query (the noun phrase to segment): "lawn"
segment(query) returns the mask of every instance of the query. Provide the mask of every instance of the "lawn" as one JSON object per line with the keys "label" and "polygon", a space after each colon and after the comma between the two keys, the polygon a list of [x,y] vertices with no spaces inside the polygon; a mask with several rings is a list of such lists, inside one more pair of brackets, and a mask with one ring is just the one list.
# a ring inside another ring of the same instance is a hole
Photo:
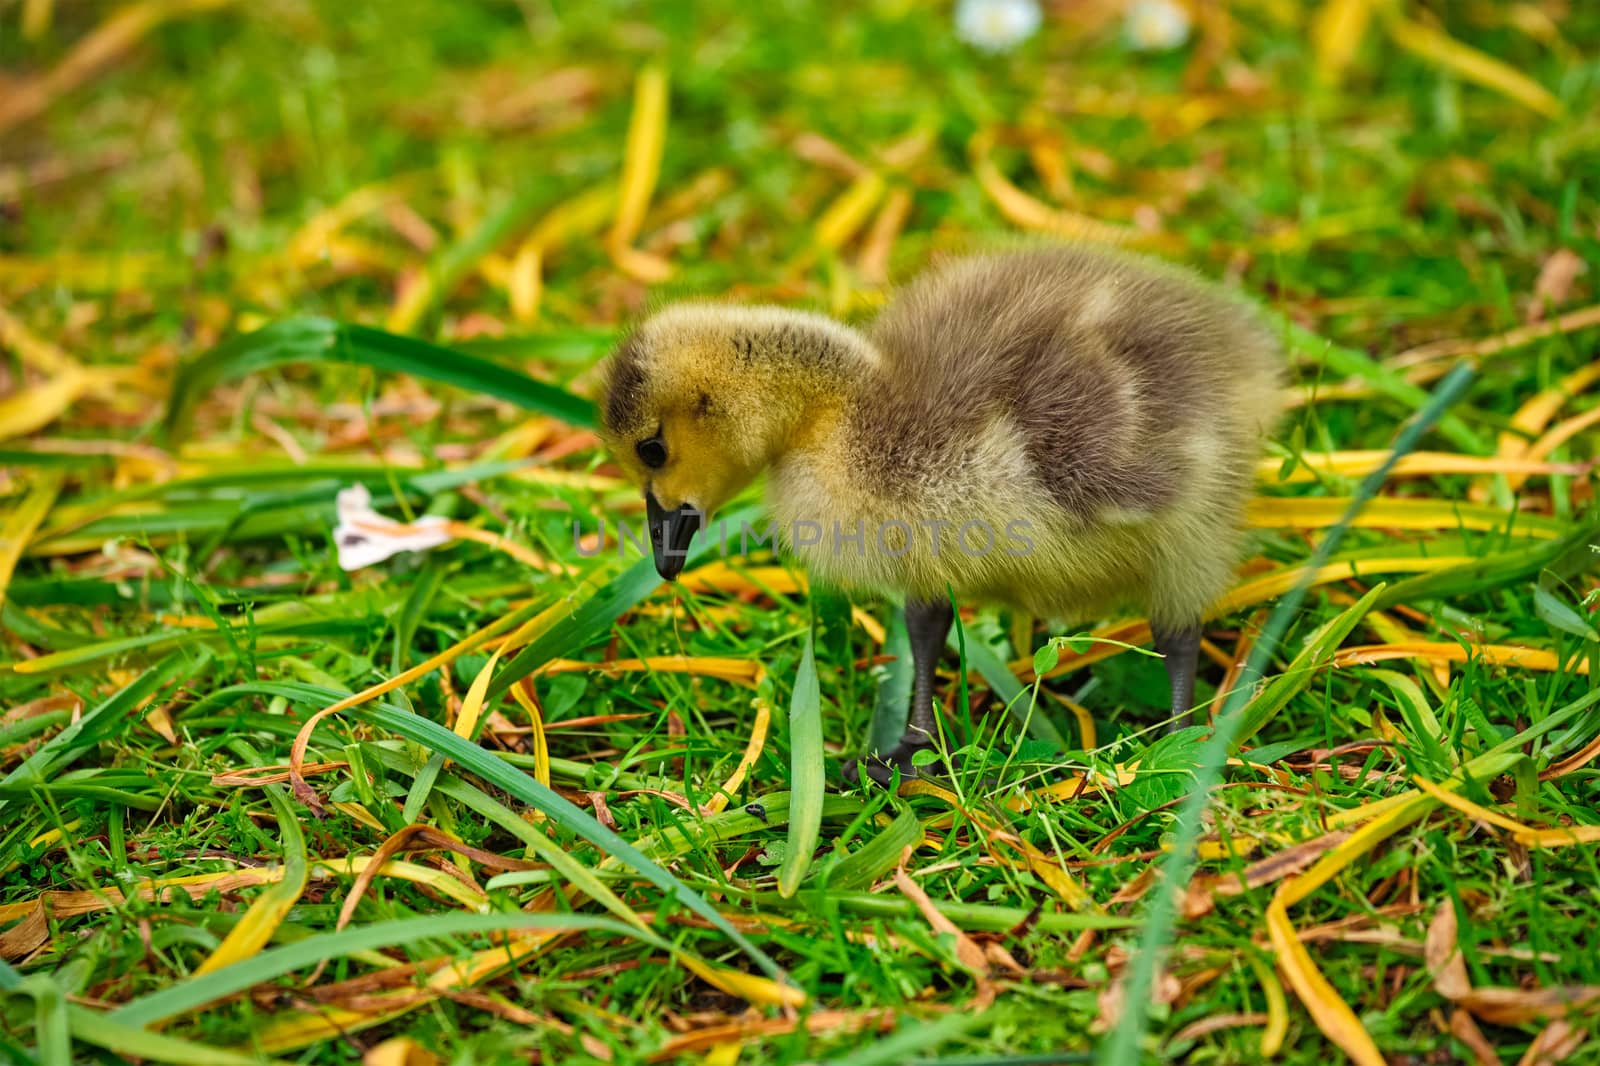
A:
{"label": "lawn", "polygon": [[[0,1056],[17,1063],[841,1062],[1600,1063],[1600,502],[1600,7],[1580,0],[1053,1],[1023,41],[996,37],[1006,4],[931,4],[427,2],[18,0],[0,7]],[[939,707],[956,775],[851,791],[838,764],[899,730],[910,673],[904,618],[896,604],[817,586],[773,551],[696,559],[675,586],[614,534],[644,507],[594,437],[595,367],[631,321],[684,295],[776,302],[867,322],[898,282],[945,256],[1021,235],[1120,244],[1189,265],[1256,300],[1282,332],[1294,382],[1252,506],[1250,554],[1206,629],[1200,691],[1218,726],[1165,733],[1165,676],[1138,617],[1074,628],[991,608],[963,610],[940,676]],[[337,498],[356,487],[419,548],[340,564]]]}

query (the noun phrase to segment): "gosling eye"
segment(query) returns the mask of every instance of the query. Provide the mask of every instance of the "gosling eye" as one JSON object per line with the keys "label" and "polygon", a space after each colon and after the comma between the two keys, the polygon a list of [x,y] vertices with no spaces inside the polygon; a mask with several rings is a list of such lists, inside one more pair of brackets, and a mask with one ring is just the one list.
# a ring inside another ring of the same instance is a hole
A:
{"label": "gosling eye", "polygon": [[668,456],[665,444],[658,435],[639,442],[636,446],[635,450],[641,462],[651,469],[658,469],[666,463]]}

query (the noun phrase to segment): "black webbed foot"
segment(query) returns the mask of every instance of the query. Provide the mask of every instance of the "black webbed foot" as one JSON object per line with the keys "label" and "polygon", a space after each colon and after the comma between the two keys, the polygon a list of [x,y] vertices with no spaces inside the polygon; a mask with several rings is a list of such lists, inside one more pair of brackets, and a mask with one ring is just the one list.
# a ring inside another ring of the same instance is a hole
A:
{"label": "black webbed foot", "polygon": [[923,775],[925,770],[947,770],[939,760],[925,767],[918,767],[913,760],[917,752],[931,750],[935,747],[931,739],[924,735],[906,734],[888,751],[846,761],[841,767],[841,775],[848,784],[854,786],[859,784],[862,772],[878,784],[888,786],[897,769],[902,780],[909,780]]}
{"label": "black webbed foot", "polygon": [[[913,661],[913,689],[903,736],[887,751],[847,762],[841,768],[842,776],[849,785],[859,785],[862,769],[874,781],[886,785],[891,782],[897,768],[903,781],[922,776],[925,770],[912,763],[917,752],[934,749],[933,737],[937,729],[933,703],[936,665],[954,618],[954,610],[949,600],[907,600],[905,607],[906,623]],[[941,762],[926,766],[927,771],[949,773],[948,768]]]}

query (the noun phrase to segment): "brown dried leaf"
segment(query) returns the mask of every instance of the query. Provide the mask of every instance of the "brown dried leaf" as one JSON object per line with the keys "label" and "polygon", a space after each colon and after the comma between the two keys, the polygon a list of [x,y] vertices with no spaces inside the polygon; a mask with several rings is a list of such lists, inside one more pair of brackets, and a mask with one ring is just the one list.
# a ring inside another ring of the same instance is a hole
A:
{"label": "brown dried leaf", "polygon": [[911,901],[931,927],[938,933],[951,935],[955,942],[955,954],[961,965],[971,973],[977,982],[980,1001],[987,1003],[995,994],[989,980],[988,961],[982,949],[937,908],[922,887],[916,883],[906,871],[905,864],[913,849],[909,847],[903,853],[894,877],[897,888]]}
{"label": "brown dried leaf", "polygon": [[1266,1013],[1225,1013],[1210,1016],[1187,1025],[1172,1037],[1172,1042],[1177,1043],[1195,1039],[1224,1029],[1236,1027],[1266,1025],[1269,1019]]}
{"label": "brown dried leaf", "polygon": [[1450,1023],[1450,1032],[1470,1049],[1479,1066],[1503,1066],[1501,1058],[1479,1028],[1468,1011],[1457,1009],[1452,1012]]}
{"label": "brown dried leaf", "polygon": [[1577,278],[1587,270],[1587,263],[1570,249],[1560,248],[1550,255],[1542,265],[1533,290],[1525,321],[1531,324],[1542,320],[1547,309],[1557,307],[1565,303],[1571,298]]}
{"label": "brown dried leaf", "polygon": [[596,820],[608,829],[617,830],[617,824],[607,805],[604,792],[587,792],[586,795],[594,811]]}
{"label": "brown dried leaf", "polygon": [[0,934],[0,958],[15,960],[24,957],[46,943],[50,934],[42,896],[34,901],[21,922]]}
{"label": "brown dried leaf", "polygon": [[1212,894],[1234,896],[1300,873],[1323,855],[1348,838],[1349,831],[1338,830],[1277,852],[1247,866],[1242,875],[1232,872],[1214,877],[1196,878],[1188,888],[1183,901],[1184,915],[1190,918],[1209,913],[1213,905]]}
{"label": "brown dried leaf", "polygon": [[1458,924],[1453,904],[1447,899],[1439,907],[1429,926],[1424,947],[1424,956],[1436,990],[1442,996],[1452,1001],[1458,1001],[1471,992],[1472,988],[1464,960],[1457,941]]}
{"label": "brown dried leaf", "polygon": [[1517,1066],[1554,1066],[1569,1061],[1588,1034],[1565,1021],[1557,1020],[1545,1027],[1531,1044],[1519,1062]]}
{"label": "brown dried leaf", "polygon": [[1499,1025],[1516,1025],[1544,1019],[1557,1019],[1572,1013],[1584,1013],[1600,1004],[1600,986],[1585,985],[1581,986],[1560,986],[1544,989],[1490,988],[1471,990],[1458,1001],[1480,1020]]}

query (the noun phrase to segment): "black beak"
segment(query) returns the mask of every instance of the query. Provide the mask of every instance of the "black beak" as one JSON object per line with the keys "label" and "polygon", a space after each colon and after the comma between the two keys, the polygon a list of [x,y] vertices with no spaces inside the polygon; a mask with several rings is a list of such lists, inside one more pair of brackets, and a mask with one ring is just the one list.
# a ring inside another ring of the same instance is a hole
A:
{"label": "black beak", "polygon": [[646,492],[647,514],[654,560],[659,575],[666,580],[675,580],[684,567],[690,543],[695,533],[701,528],[703,514],[687,504],[671,510],[663,508],[651,492]]}

